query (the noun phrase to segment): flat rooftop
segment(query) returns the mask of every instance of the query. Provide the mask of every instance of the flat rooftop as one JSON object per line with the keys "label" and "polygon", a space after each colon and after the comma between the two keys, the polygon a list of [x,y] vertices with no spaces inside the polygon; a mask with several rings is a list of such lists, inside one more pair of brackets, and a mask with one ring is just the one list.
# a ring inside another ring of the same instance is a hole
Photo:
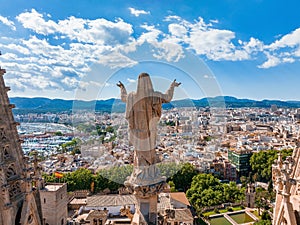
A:
{"label": "flat rooftop", "polygon": [[49,191],[56,191],[65,185],[63,184],[46,184],[44,189],[42,190]]}

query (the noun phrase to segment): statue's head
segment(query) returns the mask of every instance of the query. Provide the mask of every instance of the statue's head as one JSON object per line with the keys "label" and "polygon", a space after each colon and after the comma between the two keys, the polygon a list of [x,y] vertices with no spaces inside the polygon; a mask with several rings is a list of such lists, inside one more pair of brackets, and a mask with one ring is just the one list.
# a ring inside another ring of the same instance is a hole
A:
{"label": "statue's head", "polygon": [[138,78],[137,94],[142,94],[144,96],[149,96],[152,92],[153,94],[153,89],[152,82],[150,78],[149,74],[145,73],[141,73]]}

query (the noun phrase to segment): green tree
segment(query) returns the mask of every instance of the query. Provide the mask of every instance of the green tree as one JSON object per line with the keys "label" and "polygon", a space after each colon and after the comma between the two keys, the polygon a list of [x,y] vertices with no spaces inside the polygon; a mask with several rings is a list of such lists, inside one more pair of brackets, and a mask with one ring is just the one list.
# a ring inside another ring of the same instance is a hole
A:
{"label": "green tree", "polygon": [[264,211],[269,209],[268,204],[268,202],[270,202],[272,198],[272,193],[270,193],[262,188],[261,187],[257,187],[256,189],[255,202],[256,206],[258,209],[259,216],[261,213],[261,208]]}
{"label": "green tree", "polygon": [[48,183],[54,183],[58,182],[58,180],[54,175],[54,174],[49,175],[47,174],[42,174],[42,178],[43,177],[45,182]]}
{"label": "green tree", "polygon": [[59,151],[63,153],[74,150],[75,151],[76,151],[80,150],[80,146],[81,140],[77,138],[73,138],[71,141],[61,144],[59,148]]}
{"label": "green tree", "polygon": [[189,163],[185,163],[177,173],[173,175],[173,176],[171,179],[174,183],[177,190],[180,190],[185,192],[190,188],[192,181],[193,177],[198,174],[198,172],[195,167],[191,164]]}
{"label": "green tree", "polygon": [[93,183],[94,177],[91,171],[87,169],[83,168],[81,168],[73,172],[64,174],[64,175],[61,179],[62,182],[66,182],[67,183],[68,191],[83,190],[90,190],[91,186],[92,181]]}
{"label": "green tree", "polygon": [[114,129],[115,131],[114,127],[110,126],[108,126],[108,128],[107,126],[105,130],[107,131],[105,132],[114,133]]}
{"label": "green tree", "polygon": [[56,183],[60,182],[63,183],[67,183],[67,187],[68,191],[83,190],[90,190],[91,185],[92,181],[93,183],[94,177],[90,170],[83,168],[81,168],[77,170],[76,171],[67,173],[63,173],[63,177],[59,179],[55,177],[54,173],[50,175],[44,174],[43,173],[43,177],[47,183]]}
{"label": "green tree", "polygon": [[170,187],[170,192],[177,192],[176,187],[175,189],[175,185],[173,181],[169,181],[168,183]]}
{"label": "green tree", "polygon": [[212,175],[210,174],[201,174],[194,176],[194,177],[192,181],[191,187],[187,192],[187,196],[192,205],[193,205],[198,212],[200,212],[203,207],[216,205],[222,202],[222,195],[223,191],[222,189],[222,185],[219,180]]}
{"label": "green tree", "polygon": [[272,222],[269,220],[262,220],[255,222],[254,225],[272,225]]}
{"label": "green tree", "polygon": [[278,157],[278,153],[281,152],[283,156],[283,160],[284,159],[292,154],[292,149],[288,149],[286,150],[279,151],[277,150],[273,150],[261,151],[257,153],[255,153],[251,156],[250,161],[251,168],[253,172],[253,178],[255,175],[257,181],[267,182],[271,180],[272,172],[272,164],[274,164],[275,159],[279,158]]}
{"label": "green tree", "polygon": [[130,176],[133,170],[133,166],[131,165],[128,165],[124,166],[117,166],[106,169],[103,169],[98,172],[95,179],[95,190],[98,191],[106,189],[104,188],[108,188],[112,191],[116,191],[119,187],[124,186],[124,182],[125,182],[127,177]]}
{"label": "green tree", "polygon": [[246,187],[247,183],[249,182],[247,178],[248,177],[242,176],[241,175],[240,180],[241,182],[243,187]]}
{"label": "green tree", "polygon": [[63,135],[61,131],[56,131],[55,134],[57,136],[62,136]]}
{"label": "green tree", "polygon": [[223,184],[216,178],[210,174],[199,174],[194,176],[190,189],[187,190],[187,196],[189,200],[198,213],[202,212],[202,208],[219,205],[222,203],[229,202],[235,203],[233,202],[238,202],[244,199],[245,195],[245,188],[239,188],[233,181],[228,184]]}
{"label": "green tree", "polygon": [[166,177],[168,182],[169,181],[172,180],[173,175],[177,173],[180,169],[182,165],[178,164],[174,162],[170,162],[168,163],[161,163],[157,164],[158,169],[159,168],[161,175]]}
{"label": "green tree", "polygon": [[236,201],[240,201],[244,199],[245,195],[245,188],[242,188],[240,189],[235,182],[231,182],[228,184],[223,184],[224,196],[224,200],[227,202],[235,203]]}

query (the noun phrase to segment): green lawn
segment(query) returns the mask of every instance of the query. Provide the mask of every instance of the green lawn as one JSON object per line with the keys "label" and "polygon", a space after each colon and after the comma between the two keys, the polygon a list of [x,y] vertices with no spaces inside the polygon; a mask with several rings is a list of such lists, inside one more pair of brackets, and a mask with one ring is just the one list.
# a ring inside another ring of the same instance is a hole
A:
{"label": "green lawn", "polygon": [[212,209],[212,211],[209,211],[202,214],[206,217],[208,217],[212,215],[217,214],[219,213],[215,213]]}
{"label": "green lawn", "polygon": [[[207,217],[208,217],[212,215],[219,214],[219,213],[215,213],[213,209],[212,211],[209,211],[202,214]],[[243,209],[243,207],[239,206],[235,206],[237,207],[232,207],[233,211],[238,211]],[[220,213],[224,213],[228,212],[228,208],[224,208],[226,209],[222,209],[218,210],[220,211]]]}
{"label": "green lawn", "polygon": [[261,219],[261,216],[258,215],[258,211],[256,210],[252,212],[257,218]]}
{"label": "green lawn", "polygon": [[237,207],[232,207],[233,209],[233,211],[238,211],[244,209],[242,206],[235,206]]}

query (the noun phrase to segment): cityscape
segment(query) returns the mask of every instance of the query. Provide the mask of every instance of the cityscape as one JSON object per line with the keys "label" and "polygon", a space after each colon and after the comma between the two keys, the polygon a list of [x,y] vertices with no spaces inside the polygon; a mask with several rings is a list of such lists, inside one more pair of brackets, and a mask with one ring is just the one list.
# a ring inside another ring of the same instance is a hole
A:
{"label": "cityscape", "polygon": [[186,1],[120,2],[116,0],[99,2],[93,1],[61,2],[57,0],[42,2],[16,0],[16,3],[6,2],[0,12],[0,225],[256,225],[300,225],[300,117],[299,74],[300,24],[299,3],[294,0],[288,3],[252,0],[248,2],[228,1]]}

